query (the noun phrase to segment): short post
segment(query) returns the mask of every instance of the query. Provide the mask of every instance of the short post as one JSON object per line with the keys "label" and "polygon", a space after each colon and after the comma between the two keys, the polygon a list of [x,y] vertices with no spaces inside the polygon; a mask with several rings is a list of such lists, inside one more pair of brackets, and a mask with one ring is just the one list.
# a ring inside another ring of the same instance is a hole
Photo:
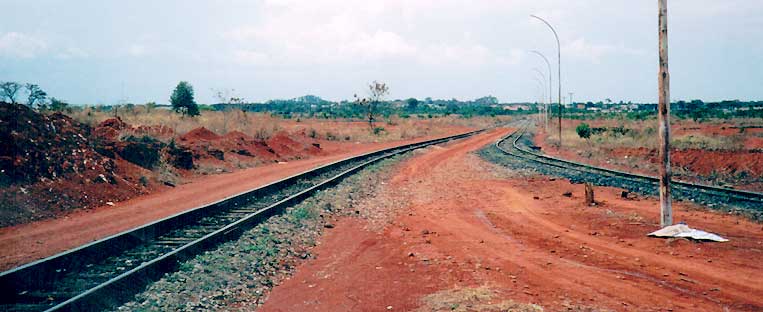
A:
{"label": "short post", "polygon": [[670,81],[668,63],[668,43],[667,10],[667,0],[658,0],[659,12],[659,20],[658,24],[659,32],[659,72],[658,76],[659,94],[658,114],[659,126],[659,136],[660,140],[659,149],[659,154],[661,162],[660,170],[660,181],[659,185],[661,216],[660,221],[662,227],[671,226],[673,221],[672,214],[670,182],[671,177],[670,156],[670,119],[669,110],[670,106],[669,85]]}
{"label": "short post", "polygon": [[594,206],[595,204],[594,191],[593,186],[592,184],[587,182],[586,184],[585,182],[585,199],[586,205],[590,206]]}

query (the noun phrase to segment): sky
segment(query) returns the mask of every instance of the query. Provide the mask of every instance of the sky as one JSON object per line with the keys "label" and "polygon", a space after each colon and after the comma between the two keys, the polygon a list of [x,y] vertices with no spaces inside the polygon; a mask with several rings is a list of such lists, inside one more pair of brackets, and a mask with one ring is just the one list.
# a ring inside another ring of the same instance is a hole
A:
{"label": "sky", "polygon": [[[368,83],[377,79],[390,85],[389,99],[428,98],[467,100],[493,94],[502,102],[534,101],[548,96],[548,68],[541,58],[528,51],[538,50],[551,60],[554,92],[557,84],[556,41],[548,27],[528,15],[533,14],[546,18],[557,30],[561,41],[562,93],[574,92],[573,100],[657,102],[658,45],[656,0],[396,0],[374,1],[346,0],[218,0],[214,1],[0,0],[0,80],[37,83],[52,96],[77,104],[144,103],[150,101],[166,104],[173,88],[182,79],[194,85],[198,103],[215,103],[214,90],[235,89],[234,94],[254,102],[313,94],[331,100],[351,99],[354,94],[364,94]],[[672,100],[763,100],[763,0],[669,0],[669,45]]]}

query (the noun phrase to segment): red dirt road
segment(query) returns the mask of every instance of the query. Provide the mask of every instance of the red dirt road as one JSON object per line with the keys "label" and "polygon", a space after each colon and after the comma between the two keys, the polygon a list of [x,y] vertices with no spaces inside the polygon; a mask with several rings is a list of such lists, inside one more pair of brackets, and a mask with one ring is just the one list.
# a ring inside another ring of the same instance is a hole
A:
{"label": "red dirt road", "polygon": [[104,206],[89,210],[78,210],[62,217],[8,227],[0,229],[0,270],[5,270],[73,248],[162,218],[267,184],[330,162],[372,151],[433,138],[429,137],[399,142],[393,142],[374,144],[354,144],[350,147],[327,144],[326,152],[332,155],[252,168],[231,173],[202,177],[169,190],[135,198],[123,202],[119,202],[114,206]]}
{"label": "red dirt road", "polygon": [[[547,310],[589,311],[593,309],[625,311],[763,311],[763,264],[759,260],[763,253],[763,226],[738,217],[700,210],[680,203],[675,204],[675,219],[685,221],[691,226],[717,233],[732,240],[727,243],[696,243],[685,240],[667,240],[648,238],[644,235],[658,228],[658,203],[653,199],[621,199],[619,189],[596,187],[598,206],[590,207],[583,204],[583,186],[541,177],[520,178],[469,153],[493,142],[508,131],[498,130],[439,148],[400,164],[386,191],[407,195],[399,215],[379,233],[369,230],[360,218],[346,218],[331,229],[313,251],[317,259],[306,261],[289,280],[275,288],[263,307],[262,311],[406,311],[420,308],[423,296],[441,290],[482,286],[491,287],[503,299],[539,304]],[[561,196],[571,190],[572,197]]]}

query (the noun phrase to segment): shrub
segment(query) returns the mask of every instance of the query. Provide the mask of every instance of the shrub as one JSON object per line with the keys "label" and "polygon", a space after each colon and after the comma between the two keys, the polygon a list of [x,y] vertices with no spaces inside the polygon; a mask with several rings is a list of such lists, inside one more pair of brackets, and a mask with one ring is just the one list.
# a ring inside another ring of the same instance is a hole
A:
{"label": "shrub", "polygon": [[590,126],[586,123],[581,123],[576,127],[576,131],[579,137],[585,139],[590,139],[591,134],[591,130]]}

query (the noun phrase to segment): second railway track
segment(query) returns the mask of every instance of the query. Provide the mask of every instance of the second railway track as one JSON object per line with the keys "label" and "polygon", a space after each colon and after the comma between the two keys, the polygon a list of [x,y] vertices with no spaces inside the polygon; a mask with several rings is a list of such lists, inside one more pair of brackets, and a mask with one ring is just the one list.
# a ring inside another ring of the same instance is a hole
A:
{"label": "second railway track", "polygon": [[181,262],[215,246],[220,243],[237,237],[246,229],[306,198],[316,191],[338,183],[341,179],[375,162],[419,148],[473,135],[482,130],[459,135],[396,147],[345,159],[275,182],[251,191],[240,194],[157,221],[5,272],[0,273],[0,290],[3,294],[0,300],[0,311],[92,311],[112,307],[128,300],[149,283],[169,272],[175,271]]}
{"label": "second railway track", "polygon": [[[504,154],[523,161],[527,164],[532,164],[542,172],[550,174],[560,175],[577,182],[590,182],[600,185],[605,185],[619,187],[646,194],[656,194],[659,180],[655,177],[608,169],[570,161],[534,152],[524,145],[522,141],[527,131],[527,126],[524,126],[496,142],[494,147]],[[678,181],[672,181],[672,187],[677,199],[693,201],[714,208],[739,211],[749,215],[758,220],[763,219],[763,193]]]}

